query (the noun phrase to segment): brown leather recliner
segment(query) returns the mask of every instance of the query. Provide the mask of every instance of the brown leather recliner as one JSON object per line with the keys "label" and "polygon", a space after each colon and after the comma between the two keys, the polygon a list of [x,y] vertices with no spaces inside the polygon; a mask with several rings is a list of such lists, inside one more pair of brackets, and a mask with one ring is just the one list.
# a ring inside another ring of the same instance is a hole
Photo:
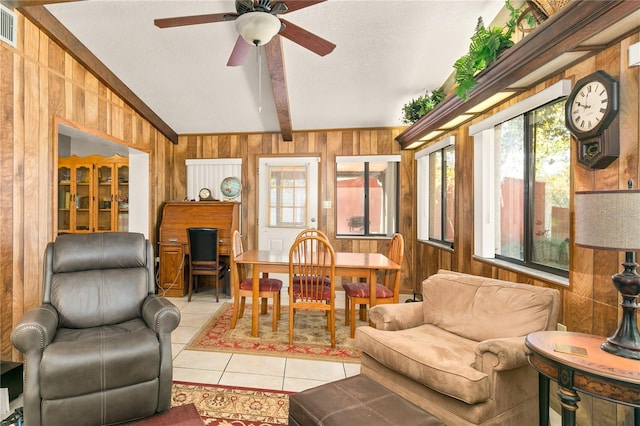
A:
{"label": "brown leather recliner", "polygon": [[141,418],[170,409],[172,376],[171,333],[180,323],[180,312],[171,302],[154,294],[154,257],[151,245],[141,233],[106,233],[62,235],[47,246],[44,259],[43,304],[26,313],[12,332],[12,341],[15,347],[25,354],[25,378],[23,394],[25,425],[108,425]]}

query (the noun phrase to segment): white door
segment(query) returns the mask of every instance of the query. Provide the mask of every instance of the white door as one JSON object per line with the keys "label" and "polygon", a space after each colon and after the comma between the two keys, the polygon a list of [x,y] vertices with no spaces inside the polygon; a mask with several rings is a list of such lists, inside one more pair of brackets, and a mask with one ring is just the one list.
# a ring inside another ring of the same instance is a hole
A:
{"label": "white door", "polygon": [[316,228],[318,221],[318,169],[319,157],[264,157],[259,159],[259,197],[258,248],[264,250],[288,252],[296,237],[301,230],[312,227]]}

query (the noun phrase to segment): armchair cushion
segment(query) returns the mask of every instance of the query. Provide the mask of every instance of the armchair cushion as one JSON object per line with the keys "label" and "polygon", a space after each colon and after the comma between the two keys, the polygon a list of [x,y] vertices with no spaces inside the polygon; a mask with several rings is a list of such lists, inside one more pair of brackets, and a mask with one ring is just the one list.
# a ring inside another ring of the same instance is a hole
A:
{"label": "armchair cushion", "polygon": [[456,335],[477,341],[508,337],[525,336],[531,332],[549,329],[552,316],[553,302],[554,296],[545,288],[471,275],[439,273],[426,280],[423,284],[423,304],[424,322],[435,325]]}
{"label": "armchair cushion", "polygon": [[83,239],[65,236],[56,240],[52,263],[52,273],[56,274],[68,272],[76,272],[86,270],[103,270],[112,269],[143,268],[147,266],[145,238],[142,234],[124,233],[105,233],[101,234],[89,234]]}
{"label": "armchair cushion", "polygon": [[159,343],[153,331],[140,318],[116,325],[81,329],[59,328],[54,340],[44,352],[40,366],[41,378],[41,398],[48,400],[53,400],[115,389],[157,379],[159,375],[160,355]]}
{"label": "armchair cushion", "polygon": [[105,324],[115,324],[135,318],[140,315],[142,301],[147,295],[147,289],[143,286],[132,286],[131,282],[144,282],[146,274],[145,269],[117,269],[113,270],[98,270],[56,274],[51,281],[51,303],[60,314],[60,327],[79,328],[93,327]]}
{"label": "armchair cushion", "polygon": [[474,350],[477,342],[456,336],[437,327],[426,324],[412,329],[389,332],[367,327],[358,328],[356,334],[356,346],[385,366],[424,385],[469,404],[474,404],[488,399],[490,394],[490,384],[487,374],[474,368],[475,356]]}

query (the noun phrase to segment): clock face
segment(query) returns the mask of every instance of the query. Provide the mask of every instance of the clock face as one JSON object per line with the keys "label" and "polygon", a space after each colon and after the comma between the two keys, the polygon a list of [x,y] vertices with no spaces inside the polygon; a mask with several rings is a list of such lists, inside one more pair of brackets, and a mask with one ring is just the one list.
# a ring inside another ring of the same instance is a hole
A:
{"label": "clock face", "polygon": [[200,200],[210,199],[211,193],[209,189],[207,188],[202,188],[199,192],[199,196]]}
{"label": "clock face", "polygon": [[571,92],[565,105],[565,120],[567,128],[579,140],[587,139],[597,135],[602,135],[605,131],[611,125],[619,110],[619,86],[617,81],[603,70],[599,70],[578,81]]}
{"label": "clock face", "polygon": [[602,121],[609,105],[609,94],[607,88],[599,81],[592,81],[580,88],[572,102],[571,107],[570,117],[574,127],[581,132],[589,132],[599,125]]}

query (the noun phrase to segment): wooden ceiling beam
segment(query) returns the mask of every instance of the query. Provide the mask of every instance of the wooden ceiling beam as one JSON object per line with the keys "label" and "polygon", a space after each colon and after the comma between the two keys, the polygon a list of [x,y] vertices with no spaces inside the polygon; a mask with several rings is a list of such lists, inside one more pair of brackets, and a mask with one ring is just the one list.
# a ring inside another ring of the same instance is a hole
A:
{"label": "wooden ceiling beam", "polygon": [[[19,7],[19,12],[32,22],[51,38],[55,42],[65,49],[68,53],[115,93],[119,96],[153,126],[157,129],[174,144],[178,144],[178,134],[165,122],[130,89],[105,65],[65,27],[43,6]],[[14,1],[14,3],[23,3],[33,4],[29,1]],[[52,4],[55,1],[47,1]]]}
{"label": "wooden ceiling beam", "polygon": [[266,56],[270,74],[277,115],[283,140],[289,142],[293,140],[292,135],[292,128],[285,68],[282,47],[281,37],[275,36],[269,43],[265,45]]}

